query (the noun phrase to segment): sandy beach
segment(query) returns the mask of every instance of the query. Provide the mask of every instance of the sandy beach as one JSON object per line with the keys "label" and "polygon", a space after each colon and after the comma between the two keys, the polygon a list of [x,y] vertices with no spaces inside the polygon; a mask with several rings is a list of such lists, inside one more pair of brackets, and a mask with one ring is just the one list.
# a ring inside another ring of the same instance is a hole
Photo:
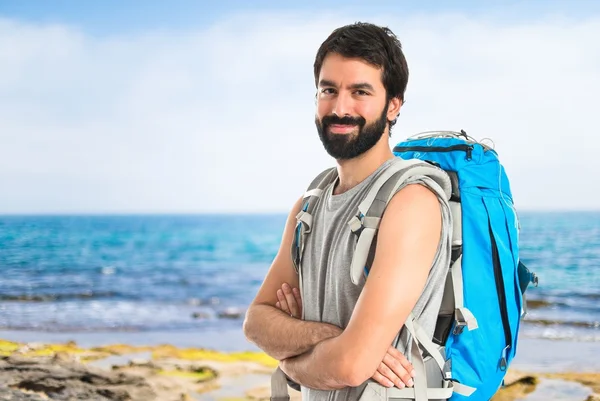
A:
{"label": "sandy beach", "polygon": [[[209,348],[170,345],[167,340],[161,344],[157,342],[160,336],[148,337],[137,333],[138,341],[131,344],[110,342],[110,336],[83,337],[84,346],[73,341],[55,342],[0,340],[0,400],[82,399],[97,400],[153,400],[170,401],[193,400],[222,401],[245,400],[268,400],[270,376],[277,362],[260,351],[226,351]],[[552,400],[579,401],[600,399],[600,343],[521,339],[519,352],[506,378],[506,385],[492,400],[497,401],[523,400],[528,401]],[[240,333],[222,333],[236,343],[230,348],[249,349]],[[0,338],[23,337],[23,332],[2,332]],[[300,400],[300,394],[290,389],[291,399]],[[154,338],[154,345],[141,345],[144,339]],[[179,334],[178,343],[184,343],[185,334]],[[133,338],[133,333],[128,333],[120,339]],[[67,394],[84,398],[65,398]]]}

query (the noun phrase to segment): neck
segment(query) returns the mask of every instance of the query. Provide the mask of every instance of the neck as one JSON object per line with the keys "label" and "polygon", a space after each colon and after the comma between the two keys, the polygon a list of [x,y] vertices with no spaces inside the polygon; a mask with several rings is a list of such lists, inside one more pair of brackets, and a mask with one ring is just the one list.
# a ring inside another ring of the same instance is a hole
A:
{"label": "neck", "polygon": [[346,160],[337,160],[338,168],[339,181],[334,190],[335,195],[343,193],[349,190],[360,183],[378,169],[381,165],[394,156],[388,142],[388,135],[384,135],[381,140],[367,152],[355,158]]}

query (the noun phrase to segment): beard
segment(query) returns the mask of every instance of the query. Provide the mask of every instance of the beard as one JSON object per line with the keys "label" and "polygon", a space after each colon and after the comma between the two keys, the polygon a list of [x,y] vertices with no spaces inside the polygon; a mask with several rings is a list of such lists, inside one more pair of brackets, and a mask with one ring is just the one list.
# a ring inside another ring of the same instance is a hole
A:
{"label": "beard", "polygon": [[[315,122],[320,139],[325,149],[329,155],[338,160],[355,158],[371,149],[380,139],[384,133],[388,122],[387,117],[388,106],[387,104],[379,118],[374,122],[367,125],[366,120],[362,117],[340,117],[333,115],[324,116],[322,120],[315,118]],[[358,133],[342,134],[332,134],[329,130],[329,126],[338,124],[343,125],[350,125],[358,127]]]}

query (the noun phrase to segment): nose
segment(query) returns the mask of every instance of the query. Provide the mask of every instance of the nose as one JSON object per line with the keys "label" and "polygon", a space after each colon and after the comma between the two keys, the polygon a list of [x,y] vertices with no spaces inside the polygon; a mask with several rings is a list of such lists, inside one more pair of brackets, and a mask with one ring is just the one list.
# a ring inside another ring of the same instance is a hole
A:
{"label": "nose", "polygon": [[347,115],[351,115],[351,106],[352,108],[351,101],[352,101],[351,97],[343,93],[339,93],[335,98],[335,102],[333,106],[333,113],[339,117],[343,117]]}

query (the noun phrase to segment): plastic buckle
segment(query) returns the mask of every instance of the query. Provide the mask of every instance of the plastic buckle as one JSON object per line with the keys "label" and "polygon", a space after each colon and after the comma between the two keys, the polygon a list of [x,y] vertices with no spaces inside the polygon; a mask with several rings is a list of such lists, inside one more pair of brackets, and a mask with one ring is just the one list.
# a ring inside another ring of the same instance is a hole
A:
{"label": "plastic buckle", "polygon": [[467,323],[463,321],[456,320],[456,324],[454,328],[453,333],[455,335],[460,335],[463,331],[464,329],[467,325]]}
{"label": "plastic buckle", "polygon": [[364,227],[362,219],[364,217],[360,212],[359,214],[353,217],[348,224],[349,224],[351,230],[355,235],[360,236],[365,227]]}

